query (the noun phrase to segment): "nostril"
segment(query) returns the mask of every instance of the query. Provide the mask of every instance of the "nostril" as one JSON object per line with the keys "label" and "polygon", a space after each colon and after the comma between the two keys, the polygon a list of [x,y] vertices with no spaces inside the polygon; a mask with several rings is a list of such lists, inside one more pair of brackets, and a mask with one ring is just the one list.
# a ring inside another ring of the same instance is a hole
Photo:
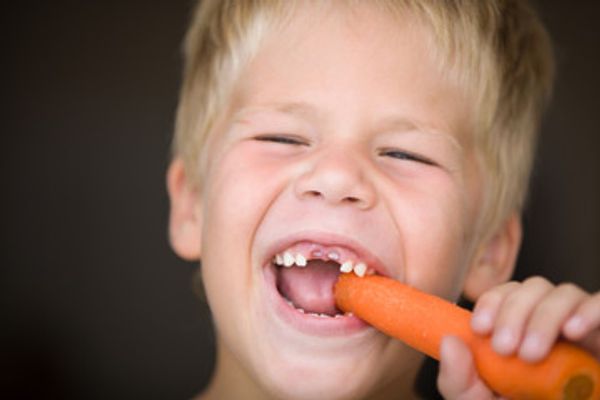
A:
{"label": "nostril", "polygon": [[[317,190],[308,190],[304,192],[304,196],[307,198],[313,198],[315,199],[323,198],[327,197],[323,195],[323,193]],[[353,204],[357,204],[362,203],[362,201],[359,197],[353,196],[346,196],[340,199],[342,203]]]}

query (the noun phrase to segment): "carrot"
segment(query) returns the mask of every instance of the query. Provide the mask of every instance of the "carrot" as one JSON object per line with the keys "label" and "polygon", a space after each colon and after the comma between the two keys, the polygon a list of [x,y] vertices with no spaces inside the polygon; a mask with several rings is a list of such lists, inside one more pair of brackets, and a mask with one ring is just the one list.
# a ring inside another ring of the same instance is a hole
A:
{"label": "carrot", "polygon": [[514,356],[501,356],[492,349],[489,338],[474,334],[470,327],[470,312],[438,297],[420,291],[392,279],[376,275],[360,277],[351,273],[340,276],[334,290],[337,305],[343,311],[352,313],[385,333],[434,358],[439,360],[439,348],[443,336],[452,335],[460,338],[471,348],[478,373],[490,388],[505,397],[517,399],[548,399],[573,400],[600,399],[600,364],[592,356],[575,346],[562,341],[555,344],[549,356],[539,363],[527,363]]}

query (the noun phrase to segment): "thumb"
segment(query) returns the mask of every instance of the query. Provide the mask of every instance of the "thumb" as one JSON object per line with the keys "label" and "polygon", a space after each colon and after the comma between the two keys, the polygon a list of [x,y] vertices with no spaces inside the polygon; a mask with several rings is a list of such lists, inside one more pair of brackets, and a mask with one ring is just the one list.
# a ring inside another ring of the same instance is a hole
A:
{"label": "thumb", "polygon": [[471,352],[467,345],[457,337],[447,336],[442,341],[440,351],[440,369],[437,382],[439,390],[445,399],[450,400],[476,400],[495,399],[492,392],[482,381],[479,377],[475,368]]}

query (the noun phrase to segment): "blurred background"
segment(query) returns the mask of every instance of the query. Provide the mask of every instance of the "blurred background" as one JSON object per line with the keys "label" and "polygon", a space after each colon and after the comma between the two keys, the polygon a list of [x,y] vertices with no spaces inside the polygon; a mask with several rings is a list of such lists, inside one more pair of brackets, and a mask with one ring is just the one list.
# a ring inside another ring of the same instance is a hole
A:
{"label": "blurred background", "polygon": [[[197,266],[179,261],[168,247],[166,231],[168,208],[164,179],[181,69],[180,44],[192,7],[191,0],[149,1],[59,1],[15,2],[3,10],[4,27],[3,154],[0,159],[2,186],[2,255],[0,261],[0,397],[14,399],[44,398],[49,399],[188,399],[201,389],[209,377],[214,356],[209,312],[192,291],[192,273]],[[558,79],[553,102],[543,124],[543,139],[532,186],[530,206],[525,215],[525,240],[515,277],[543,274],[554,281],[573,281],[593,292],[600,289],[600,47],[600,2],[547,0],[537,4],[555,42],[558,61]]]}

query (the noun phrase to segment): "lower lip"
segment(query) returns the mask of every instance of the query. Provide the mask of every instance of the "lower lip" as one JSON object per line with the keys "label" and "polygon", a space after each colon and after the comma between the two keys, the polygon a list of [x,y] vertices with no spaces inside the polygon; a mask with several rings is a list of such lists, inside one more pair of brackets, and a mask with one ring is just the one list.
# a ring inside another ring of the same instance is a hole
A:
{"label": "lower lip", "polygon": [[360,319],[351,315],[344,315],[340,317],[322,317],[301,312],[289,304],[281,295],[277,289],[276,282],[275,268],[272,264],[264,268],[264,276],[266,283],[266,292],[269,303],[273,305],[276,315],[283,321],[297,330],[307,334],[322,336],[345,336],[364,331],[371,327]]}

